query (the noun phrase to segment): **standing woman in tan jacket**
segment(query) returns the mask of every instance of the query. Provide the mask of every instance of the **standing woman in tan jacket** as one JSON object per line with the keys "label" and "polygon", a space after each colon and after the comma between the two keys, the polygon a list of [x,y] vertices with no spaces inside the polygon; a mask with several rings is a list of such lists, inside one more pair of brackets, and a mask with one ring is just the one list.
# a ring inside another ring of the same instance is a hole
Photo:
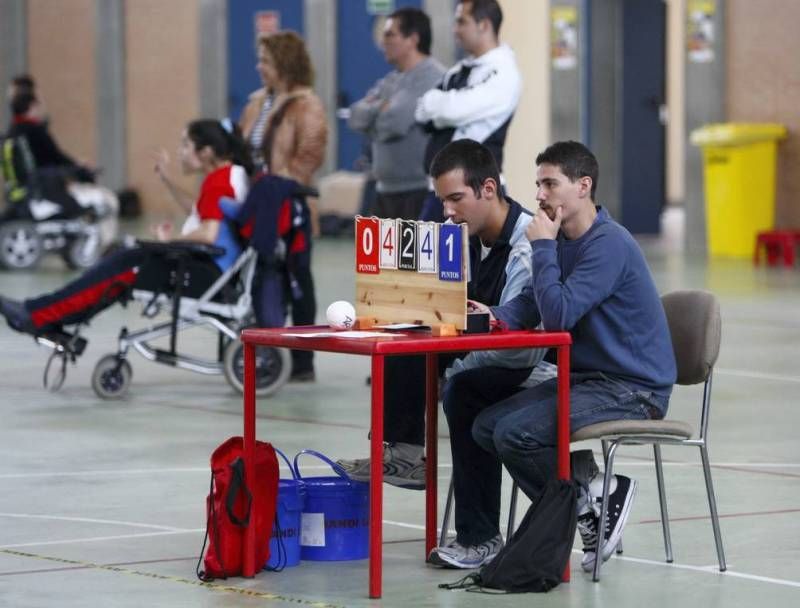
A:
{"label": "standing woman in tan jacket", "polygon": [[[311,61],[302,38],[293,31],[282,31],[259,39],[257,68],[267,89],[273,93],[273,102],[266,117],[262,145],[264,165],[268,173],[291,178],[304,185],[311,185],[315,173],[324,160],[328,129],[325,109],[322,102],[312,89],[314,75]],[[292,321],[294,325],[314,324],[316,314],[316,303],[309,255],[308,264],[294,270],[298,289],[292,289]],[[292,351],[293,363],[292,380],[297,381],[314,381],[313,352]],[[319,235],[316,201],[310,198],[309,203],[312,235]]]}

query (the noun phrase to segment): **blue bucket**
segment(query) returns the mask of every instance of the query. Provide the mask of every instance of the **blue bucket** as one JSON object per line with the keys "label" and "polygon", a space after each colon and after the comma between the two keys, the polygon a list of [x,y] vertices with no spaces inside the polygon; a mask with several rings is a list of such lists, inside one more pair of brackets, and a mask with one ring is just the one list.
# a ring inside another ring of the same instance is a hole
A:
{"label": "blue bucket", "polygon": [[[368,558],[369,549],[369,484],[352,480],[342,468],[320,453],[310,450],[303,450],[295,456],[294,465],[298,479],[306,486],[306,503],[302,513],[301,536],[301,556],[302,560],[325,561],[342,561]],[[297,459],[303,454],[310,454],[324,461],[336,472],[337,476],[303,478],[300,473]]]}
{"label": "blue bucket", "polygon": [[270,557],[265,566],[267,570],[281,570],[285,567],[296,566],[300,561],[300,552],[301,515],[305,501],[306,492],[303,482],[298,480],[294,469],[285,454],[276,448],[276,453],[286,462],[292,475],[292,479],[279,479],[276,515],[277,521],[273,526],[269,543],[270,547]]}

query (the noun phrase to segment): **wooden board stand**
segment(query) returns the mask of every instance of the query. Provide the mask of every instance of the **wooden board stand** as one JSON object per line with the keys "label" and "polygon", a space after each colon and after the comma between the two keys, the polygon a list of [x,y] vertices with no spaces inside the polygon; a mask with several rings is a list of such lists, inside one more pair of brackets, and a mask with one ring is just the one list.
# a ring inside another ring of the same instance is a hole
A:
{"label": "wooden board stand", "polygon": [[378,272],[363,272],[364,264],[359,262],[361,251],[373,243],[380,243],[379,238],[368,237],[366,246],[359,242],[358,221],[371,218],[357,218],[356,257],[356,292],[355,305],[358,329],[367,329],[376,325],[396,323],[411,323],[430,326],[434,335],[455,335],[466,328],[466,308],[469,254],[467,229],[465,225],[458,226],[460,254],[460,280],[443,280],[440,276],[437,258],[436,272],[428,272],[380,267]]}

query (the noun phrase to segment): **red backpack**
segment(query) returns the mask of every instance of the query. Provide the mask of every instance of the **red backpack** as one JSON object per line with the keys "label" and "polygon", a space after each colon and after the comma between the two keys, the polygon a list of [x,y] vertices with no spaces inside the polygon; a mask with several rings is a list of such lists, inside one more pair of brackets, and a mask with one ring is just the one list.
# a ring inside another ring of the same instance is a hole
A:
{"label": "red backpack", "polygon": [[[256,441],[254,474],[250,475],[250,488],[244,482],[243,437],[231,437],[215,449],[211,457],[211,481],[207,504],[207,516],[206,535],[196,570],[199,578],[204,581],[240,575],[242,571],[242,556],[245,530],[250,525],[255,526],[256,546],[255,564],[261,569],[269,557],[269,540],[275,516],[279,475],[277,459],[272,444]],[[251,509],[254,496],[256,500],[256,510]],[[202,561],[204,568],[199,569]]]}

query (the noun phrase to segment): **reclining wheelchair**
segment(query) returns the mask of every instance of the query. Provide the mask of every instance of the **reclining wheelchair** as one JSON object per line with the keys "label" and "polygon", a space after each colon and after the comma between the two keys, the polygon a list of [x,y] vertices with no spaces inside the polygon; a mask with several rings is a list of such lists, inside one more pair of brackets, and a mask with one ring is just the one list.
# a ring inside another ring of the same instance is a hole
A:
{"label": "reclining wheelchair", "polygon": [[[109,296],[118,299],[113,289],[127,289],[124,299],[141,303],[143,316],[151,319],[165,312],[170,318],[150,327],[135,331],[122,327],[119,334],[117,352],[105,355],[96,364],[91,381],[95,394],[104,399],[120,399],[128,393],[132,380],[132,368],[127,356],[132,349],[150,361],[208,375],[223,374],[230,385],[238,392],[243,392],[244,361],[243,346],[238,338],[242,329],[267,319],[271,325],[284,325],[287,290],[291,288],[292,242],[298,233],[307,229],[308,210],[304,197],[317,194],[315,190],[303,187],[290,180],[269,176],[265,180],[278,180],[287,196],[262,198],[254,203],[259,210],[252,225],[253,238],[229,269],[221,273],[213,263],[202,264],[223,253],[219,247],[191,242],[157,242],[139,241],[135,244],[166,270],[161,273],[148,273],[153,279],[137,281],[135,287],[110,285]],[[44,371],[44,386],[55,392],[64,384],[68,362],[74,363],[85,349],[87,342],[80,334],[82,326],[78,325],[74,331],[57,330],[36,335],[37,342],[53,349]],[[291,373],[291,356],[286,349],[259,346],[256,350],[256,391],[259,396],[270,396],[286,383]],[[195,327],[205,327],[217,333],[215,358],[202,358],[178,352],[179,333]],[[279,216],[286,216],[287,210],[293,219],[284,232],[276,230]],[[151,343],[161,338],[168,338],[169,348],[158,348]],[[272,235],[276,238],[256,238],[256,233]],[[101,299],[97,308],[109,306]],[[261,313],[256,315],[254,303]]]}

